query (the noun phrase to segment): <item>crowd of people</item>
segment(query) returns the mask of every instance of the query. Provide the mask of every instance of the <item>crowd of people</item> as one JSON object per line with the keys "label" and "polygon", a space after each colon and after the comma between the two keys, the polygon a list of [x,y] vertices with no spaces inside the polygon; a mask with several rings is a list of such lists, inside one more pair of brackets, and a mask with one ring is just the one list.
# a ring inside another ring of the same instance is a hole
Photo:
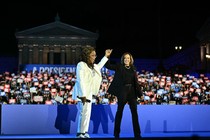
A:
{"label": "crowd of people", "polygon": [[[42,72],[29,72],[23,71],[16,74],[8,72],[0,73],[0,103],[3,104],[51,104],[55,105],[60,104],[76,104],[77,102],[72,99],[72,93],[74,89],[74,85],[77,79],[75,73],[61,73],[61,74]],[[161,105],[170,104],[189,105],[210,104],[210,82],[209,77],[207,77],[203,74],[201,74],[197,77],[187,74],[179,74],[170,72],[158,73],[146,71],[143,70],[138,72],[138,82],[141,86],[143,93],[143,95],[136,100],[139,105]],[[108,88],[114,77],[114,74],[110,75],[109,71],[106,73],[102,73],[102,80],[98,94],[93,96],[92,103],[95,104],[116,104],[118,100],[116,96],[112,95],[107,92]]]}

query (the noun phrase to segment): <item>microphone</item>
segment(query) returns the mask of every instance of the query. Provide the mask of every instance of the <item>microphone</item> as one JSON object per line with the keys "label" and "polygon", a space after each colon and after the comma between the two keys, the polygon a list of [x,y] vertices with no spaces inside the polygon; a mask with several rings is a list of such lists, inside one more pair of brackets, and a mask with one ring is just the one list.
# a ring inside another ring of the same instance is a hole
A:
{"label": "microphone", "polygon": [[[78,99],[83,100],[84,98],[85,97],[81,97],[77,96],[77,98],[80,98]],[[91,101],[92,100],[86,99],[86,102],[90,103]]]}

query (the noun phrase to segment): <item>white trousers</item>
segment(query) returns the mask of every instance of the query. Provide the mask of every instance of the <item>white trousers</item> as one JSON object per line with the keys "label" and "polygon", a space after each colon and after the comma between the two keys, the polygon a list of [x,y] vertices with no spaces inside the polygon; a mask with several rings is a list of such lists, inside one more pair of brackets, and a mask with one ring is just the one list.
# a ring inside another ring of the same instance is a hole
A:
{"label": "white trousers", "polygon": [[77,104],[78,110],[78,114],[79,112],[78,116],[78,120],[77,133],[83,133],[88,132],[89,127],[90,119],[92,104],[93,103],[85,103],[83,106],[83,103],[79,101]]}

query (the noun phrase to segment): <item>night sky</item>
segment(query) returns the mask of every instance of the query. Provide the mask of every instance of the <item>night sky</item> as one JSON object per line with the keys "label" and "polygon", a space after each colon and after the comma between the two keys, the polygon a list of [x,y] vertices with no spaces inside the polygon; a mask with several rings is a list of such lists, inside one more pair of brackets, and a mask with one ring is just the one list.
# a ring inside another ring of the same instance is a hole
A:
{"label": "night sky", "polygon": [[99,33],[99,38],[97,41],[97,53],[99,56],[104,54],[105,48],[110,48],[114,49],[113,54],[114,57],[120,57],[124,52],[128,51],[132,53],[135,58],[166,58],[175,53],[174,46],[181,46],[185,49],[191,46],[199,41],[195,35],[205,22],[210,16],[210,9],[207,1],[201,0],[197,1],[171,0],[154,0],[138,1],[134,2],[130,1],[125,2],[121,1],[117,2],[113,0],[112,1],[106,0],[70,0],[63,2],[61,0],[56,2],[50,1],[47,4],[46,1],[40,2],[11,2],[1,6],[1,49],[0,55],[17,55],[17,47],[15,37],[15,31],[20,31],[53,22],[57,12],[60,18],[60,21],[70,25],[90,31]]}

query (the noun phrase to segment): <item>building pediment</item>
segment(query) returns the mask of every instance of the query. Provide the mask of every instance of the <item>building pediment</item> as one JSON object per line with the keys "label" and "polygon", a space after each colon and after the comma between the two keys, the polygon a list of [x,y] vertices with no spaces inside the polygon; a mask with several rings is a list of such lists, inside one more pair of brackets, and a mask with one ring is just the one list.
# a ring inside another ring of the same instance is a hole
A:
{"label": "building pediment", "polygon": [[41,38],[44,37],[65,37],[69,38],[76,37],[78,38],[82,37],[96,39],[98,38],[98,34],[79,28],[70,25],[59,21],[56,21],[51,23],[43,25],[28,29],[22,31],[16,32],[16,37],[18,38],[37,37]]}
{"label": "building pediment", "polygon": [[73,26],[67,24],[62,22],[59,21],[61,20],[55,20],[55,21],[48,24],[46,24],[28,29],[22,31],[16,32],[16,36],[18,44],[19,52],[19,65],[26,64],[75,64],[80,61],[80,56],[82,48],[85,47],[90,46],[95,47],[96,45],[96,41],[98,38],[98,34]]}

